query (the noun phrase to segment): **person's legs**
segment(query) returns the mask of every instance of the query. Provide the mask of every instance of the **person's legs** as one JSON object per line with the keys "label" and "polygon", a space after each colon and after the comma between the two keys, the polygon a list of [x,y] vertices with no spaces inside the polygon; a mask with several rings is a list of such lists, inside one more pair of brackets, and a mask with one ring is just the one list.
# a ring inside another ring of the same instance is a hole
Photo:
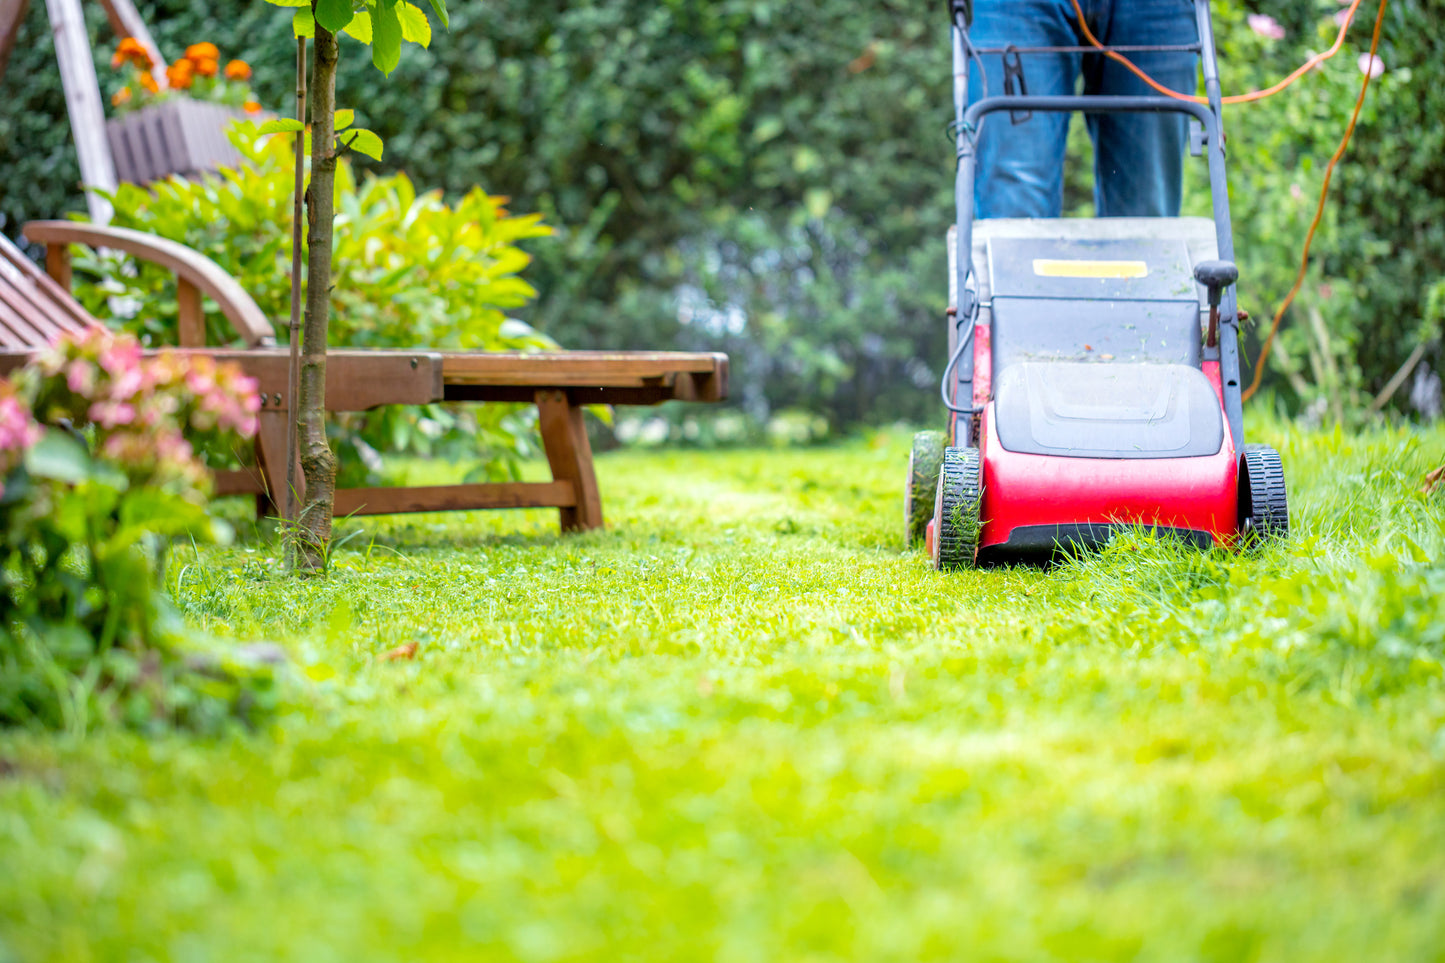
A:
{"label": "person's legs", "polygon": [[[1187,117],[1177,113],[1090,114],[1086,117],[1095,148],[1095,187],[1096,211],[1099,216],[1178,216],[1181,201],[1183,156],[1187,145]],[[1198,39],[1191,0],[1096,0],[1086,7],[1099,23],[1090,22],[1091,29],[1105,45],[1190,44]],[[1128,58],[1162,85],[1183,93],[1194,93],[1197,87],[1197,57],[1192,53],[1130,53]],[[1158,94],[1125,67],[1098,54],[1086,56],[1084,69],[1086,92],[1110,95],[1153,95]]]}
{"label": "person's legs", "polygon": [[[1062,172],[1069,114],[1036,112],[1028,119],[1016,125],[1009,113],[992,113],[985,118],[980,136],[975,191],[975,216],[979,218],[1008,217],[1059,217],[1062,206]],[[1074,45],[1074,32],[1067,15],[1070,0],[977,0],[970,38],[976,48]],[[1021,55],[1020,60],[1029,95],[1072,94],[1080,63],[1078,55]],[[1005,94],[1003,57],[998,54],[982,55],[987,74],[989,97]],[[970,64],[970,101],[978,101],[985,93],[977,62]]]}

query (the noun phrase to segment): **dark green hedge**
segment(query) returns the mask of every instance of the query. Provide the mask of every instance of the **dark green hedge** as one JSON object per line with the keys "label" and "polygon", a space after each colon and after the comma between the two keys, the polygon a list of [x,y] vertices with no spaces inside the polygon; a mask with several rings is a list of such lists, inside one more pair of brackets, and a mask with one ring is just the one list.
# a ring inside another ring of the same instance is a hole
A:
{"label": "dark green hedge", "polygon": [[[431,50],[408,49],[392,83],[382,89],[360,55],[343,63],[338,98],[387,139],[386,165],[456,192],[478,182],[565,228],[557,240],[533,245],[539,260],[529,276],[543,294],[528,318],[567,344],[626,347],[721,346],[737,355],[739,397],[757,414],[786,406],[821,412],[838,425],[937,416],[930,384],[943,359],[943,232],[951,217],[952,150],[943,130],[951,114],[947,38],[941,3],[753,0],[578,0],[565,4],[490,0],[456,5],[450,34],[439,33]],[[1378,387],[1415,343],[1425,290],[1444,274],[1445,165],[1438,118],[1445,115],[1445,51],[1433,24],[1445,15],[1445,0],[1393,0],[1382,53],[1387,65],[1345,166],[1306,302],[1323,310],[1331,336],[1325,350],[1346,367],[1361,361],[1346,387],[1361,392]],[[1228,118],[1243,301],[1261,316],[1285,290],[1323,161],[1332,149],[1359,77],[1352,45],[1327,68],[1271,102],[1232,109]],[[0,103],[0,210],[11,223],[76,207],[75,172],[41,4],[34,3]],[[167,51],[207,38],[257,66],[257,89],[268,106],[289,104],[293,52],[283,12],[257,2],[169,0],[140,6]],[[1285,41],[1267,43],[1249,32],[1237,4],[1216,4],[1230,88],[1258,84],[1318,49],[1335,1],[1260,4],[1290,31]],[[1303,361],[1309,346],[1297,338],[1292,351],[1309,390],[1320,390]],[[1087,184],[1071,175],[1071,197],[1086,197]],[[1368,39],[1367,23],[1353,30],[1354,44]]]}

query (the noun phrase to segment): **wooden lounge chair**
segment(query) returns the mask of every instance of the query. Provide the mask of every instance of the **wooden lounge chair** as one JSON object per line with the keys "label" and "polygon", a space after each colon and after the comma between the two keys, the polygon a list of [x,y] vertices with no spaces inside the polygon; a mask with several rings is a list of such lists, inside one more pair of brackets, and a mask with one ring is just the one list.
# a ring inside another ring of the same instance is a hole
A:
{"label": "wooden lounge chair", "polygon": [[[361,411],[388,404],[427,404],[444,401],[534,403],[538,409],[541,434],[553,481],[336,490],[336,515],[503,508],[557,507],[564,532],[601,527],[601,501],[581,407],[590,404],[653,405],[669,400],[719,402],[727,395],[727,355],[713,353],[564,351],[535,354],[341,349],[328,353],[327,410]],[[288,351],[275,345],[272,325],[241,286],[212,260],[178,243],[135,231],[73,222],[47,221],[26,224],[23,232],[30,241],[45,245],[47,275],[0,234],[0,378],[58,335],[98,323],[69,293],[71,243],[119,250],[167,268],[177,276],[180,348],[235,362],[258,381],[263,400],[254,467],[217,474],[218,494],[256,494],[259,512],[271,511],[286,479]],[[213,298],[245,347],[206,346],[201,296]]]}

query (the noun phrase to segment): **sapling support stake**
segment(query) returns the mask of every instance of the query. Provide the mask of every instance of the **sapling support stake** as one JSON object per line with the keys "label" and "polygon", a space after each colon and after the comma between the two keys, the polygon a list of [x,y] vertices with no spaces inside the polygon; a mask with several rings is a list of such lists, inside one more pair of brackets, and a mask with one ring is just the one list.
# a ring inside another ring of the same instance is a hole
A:
{"label": "sapling support stake", "polygon": [[284,516],[288,525],[296,524],[296,467],[298,460],[297,400],[299,393],[299,366],[301,295],[302,229],[304,182],[306,99],[306,41],[304,37],[297,37],[297,54],[296,119],[304,128],[295,135],[295,174],[293,212],[290,316],[289,321],[289,358],[287,404],[287,456]]}

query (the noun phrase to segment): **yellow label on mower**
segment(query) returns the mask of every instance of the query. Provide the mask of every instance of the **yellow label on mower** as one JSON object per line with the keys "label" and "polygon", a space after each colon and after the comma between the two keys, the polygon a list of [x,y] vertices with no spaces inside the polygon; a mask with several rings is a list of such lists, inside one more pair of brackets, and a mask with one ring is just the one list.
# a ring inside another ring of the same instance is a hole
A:
{"label": "yellow label on mower", "polygon": [[1033,269],[1035,276],[1048,277],[1079,278],[1144,278],[1148,272],[1146,262],[1138,260],[1081,260],[1059,259],[1033,259]]}

